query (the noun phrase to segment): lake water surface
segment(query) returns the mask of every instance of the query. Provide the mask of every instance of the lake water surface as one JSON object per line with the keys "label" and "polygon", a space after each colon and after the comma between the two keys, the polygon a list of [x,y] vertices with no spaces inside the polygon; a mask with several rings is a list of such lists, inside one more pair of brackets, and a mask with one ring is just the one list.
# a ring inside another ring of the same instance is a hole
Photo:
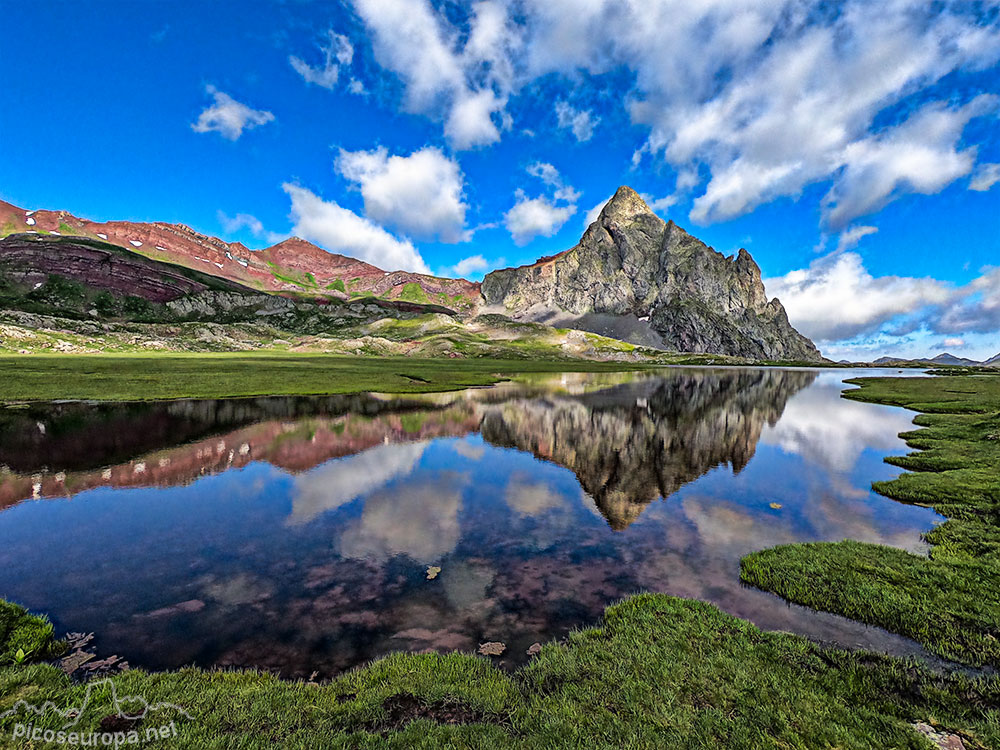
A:
{"label": "lake water surface", "polygon": [[[919,651],[911,642],[835,616],[812,612],[739,584],[739,557],[753,550],[789,542],[851,538],[923,551],[920,535],[940,519],[930,510],[889,501],[869,491],[871,481],[897,475],[881,458],[907,450],[896,434],[911,428],[911,412],[841,399],[844,378],[874,371],[680,368],[649,374],[565,374],[487,389],[407,397],[372,395],[103,405],[66,403],[0,408],[0,596],[49,615],[59,631],[94,632],[99,653],[122,655],[134,666],[158,669],[188,665],[251,666],[280,671],[284,676],[332,675],[390,651],[473,650],[484,641],[504,641],[508,665],[521,662],[528,647],[598,621],[604,607],[627,594],[647,590],[703,599],[765,628],[792,631],[826,642],[902,653]],[[442,568],[428,581],[427,566]]]}

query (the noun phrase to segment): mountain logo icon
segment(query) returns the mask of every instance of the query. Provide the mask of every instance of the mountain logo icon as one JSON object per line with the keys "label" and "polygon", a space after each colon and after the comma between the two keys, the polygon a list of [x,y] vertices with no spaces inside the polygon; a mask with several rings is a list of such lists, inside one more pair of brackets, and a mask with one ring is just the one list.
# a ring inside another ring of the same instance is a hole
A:
{"label": "mountain logo icon", "polygon": [[[0,714],[0,722],[16,716],[29,723],[15,723],[12,731],[14,739],[36,740],[70,745],[89,744],[86,739],[103,734],[109,734],[130,744],[138,742],[140,738],[135,728],[138,723],[156,712],[168,712],[168,725],[144,728],[147,740],[176,736],[175,721],[179,718],[194,719],[183,707],[169,702],[149,702],[143,696],[119,694],[118,687],[111,678],[104,678],[87,684],[82,701],[79,705],[62,708],[49,699],[39,706],[21,698],[8,710]],[[88,713],[94,717],[101,716],[100,728],[97,732],[76,729]],[[44,721],[55,717],[59,723],[59,729],[39,727],[35,722]]]}

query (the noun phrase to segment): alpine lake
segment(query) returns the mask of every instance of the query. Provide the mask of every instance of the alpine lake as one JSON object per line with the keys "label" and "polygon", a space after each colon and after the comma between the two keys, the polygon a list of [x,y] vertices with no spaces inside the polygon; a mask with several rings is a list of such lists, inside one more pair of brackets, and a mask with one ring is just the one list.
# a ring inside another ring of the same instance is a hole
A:
{"label": "alpine lake", "polygon": [[844,379],[879,371],[756,368],[673,368],[652,372],[528,376],[495,387],[406,397],[383,394],[129,403],[58,402],[0,406],[0,596],[50,616],[58,633],[92,633],[99,655],[121,655],[135,668],[255,667],[293,678],[329,677],[393,651],[474,651],[484,642],[503,642],[505,667],[525,662],[529,648],[599,621],[603,608],[632,592],[654,591],[703,600],[767,629],[794,632],[824,643],[901,654],[923,653],[913,641],[836,616],[795,606],[739,583],[739,559],[750,552],[782,543],[854,539],[918,551],[926,548],[921,536],[942,519],[930,509],[890,501],[870,491],[870,483],[900,473],[881,459],[907,452],[898,433],[912,428],[910,411],[841,399]]}

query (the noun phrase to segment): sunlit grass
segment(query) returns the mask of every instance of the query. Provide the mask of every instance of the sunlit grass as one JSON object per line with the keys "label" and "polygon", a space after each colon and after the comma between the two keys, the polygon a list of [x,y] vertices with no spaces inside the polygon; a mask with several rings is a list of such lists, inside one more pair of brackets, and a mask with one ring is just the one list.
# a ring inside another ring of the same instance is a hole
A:
{"label": "sunlit grass", "polygon": [[[146,721],[154,724],[176,719],[179,733],[171,748],[441,747],[524,748],[597,747],[632,748],[830,748],[852,749],[925,747],[910,725],[915,721],[930,722],[963,734],[969,746],[995,746],[999,740],[997,708],[1000,690],[998,681],[936,676],[910,661],[824,649],[796,636],[764,632],[705,603],[649,594],[632,597],[608,609],[601,627],[575,632],[566,643],[550,643],[530,665],[514,673],[503,672],[481,656],[393,654],[321,685],[285,681],[263,673],[190,670],[165,673],[127,672],[114,678],[120,695],[141,695],[146,701],[176,704],[193,718],[189,720],[169,708]],[[20,699],[36,705],[50,699],[58,706],[79,705],[86,687],[73,684],[53,667],[40,665],[0,668],[0,714]],[[390,705],[402,696],[425,708],[426,719],[393,715]],[[83,714],[79,730],[94,731],[106,710]],[[0,721],[7,738],[18,719],[16,715]],[[59,722],[51,715],[36,722],[52,728]],[[447,723],[460,708],[463,723]]]}

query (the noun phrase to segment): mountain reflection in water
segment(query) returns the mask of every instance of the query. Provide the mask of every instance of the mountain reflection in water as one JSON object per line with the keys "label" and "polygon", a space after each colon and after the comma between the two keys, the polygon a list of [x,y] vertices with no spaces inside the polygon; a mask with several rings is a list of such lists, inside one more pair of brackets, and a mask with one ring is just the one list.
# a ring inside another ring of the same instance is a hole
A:
{"label": "mountain reflection in water", "polygon": [[[472,650],[483,640],[504,640],[515,663],[529,646],[596,620],[605,605],[638,589],[702,598],[766,627],[791,630],[838,643],[906,651],[906,642],[845,620],[779,604],[774,597],[738,585],[738,557],[754,549],[785,542],[850,537],[917,549],[935,514],[880,498],[868,491],[870,481],[895,474],[880,458],[901,448],[897,433],[910,427],[905,411],[841,400],[843,372],[766,369],[678,369],[654,374],[569,374],[490,389],[403,397],[364,395],[106,405],[63,403],[0,409],[0,509],[0,595],[49,614],[63,630],[96,631],[101,648],[125,655],[132,664],[161,669],[191,663],[273,668],[287,675],[332,674],[390,650]],[[444,569],[432,582],[423,573],[431,563]]]}

